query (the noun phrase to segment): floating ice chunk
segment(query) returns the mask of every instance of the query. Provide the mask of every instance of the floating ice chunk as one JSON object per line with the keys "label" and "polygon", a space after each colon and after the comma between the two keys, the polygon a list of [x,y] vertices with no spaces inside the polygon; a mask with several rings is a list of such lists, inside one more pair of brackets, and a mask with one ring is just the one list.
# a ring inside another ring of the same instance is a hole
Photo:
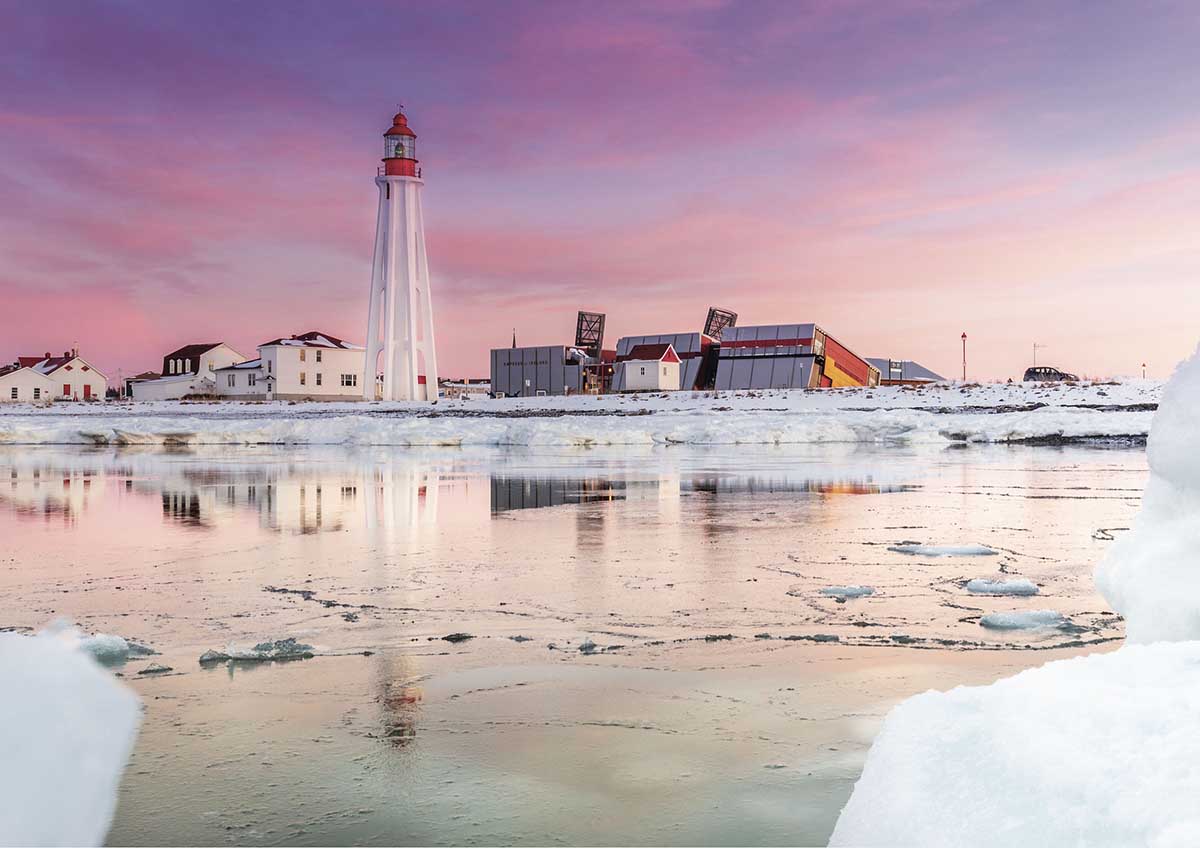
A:
{"label": "floating ice chunk", "polygon": [[96,634],[91,636],[81,637],[78,642],[80,649],[90,654],[98,661],[105,664],[118,664],[127,660],[130,654],[130,650],[128,642],[120,636],[108,634]]}
{"label": "floating ice chunk", "polygon": [[172,667],[156,663],[152,663],[137,672],[138,675],[150,675],[150,676],[168,673],[173,671]]}
{"label": "floating ice chunk", "polygon": [[1147,454],[1151,473],[1139,513],[1130,532],[1121,535],[1095,570],[1095,583],[1102,594],[1125,619],[1127,643],[1200,639],[1200,451],[1196,450],[1200,421],[1200,350],[1180,366],[1166,386],[1151,427]]}
{"label": "floating ice chunk", "polygon": [[115,809],[120,778],[134,742],[140,720],[139,698],[84,653],[76,636],[59,630],[33,637],[14,633],[0,633],[0,678],[3,682],[3,718],[0,728],[0,845],[102,845]]}
{"label": "floating ice chunk", "polygon": [[966,588],[969,592],[977,594],[996,595],[1032,596],[1038,594],[1039,590],[1036,584],[1026,579],[1000,580],[976,578],[967,582]]}
{"label": "floating ice chunk", "polygon": [[995,549],[980,545],[946,546],[915,544],[902,544],[888,547],[889,551],[916,556],[937,557],[978,556],[989,556],[999,554]]}
{"label": "floating ice chunk", "polygon": [[827,596],[841,598],[855,598],[868,596],[872,595],[875,591],[873,587],[854,585],[849,585],[845,586],[833,586],[820,589],[820,594]]}
{"label": "floating ice chunk", "polygon": [[1196,731],[1196,705],[1200,700],[1200,642],[1126,646],[1117,651],[1052,662],[984,687],[959,687],[947,692],[927,692],[908,699],[888,714],[831,837],[832,846],[1129,846],[1195,846],[1200,828],[1200,768],[1200,735]]}
{"label": "floating ice chunk", "polygon": [[253,662],[279,661],[311,658],[315,655],[312,645],[300,643],[294,638],[290,637],[284,639],[259,643],[249,649],[235,649],[231,648],[227,651],[210,650],[203,653],[199,660],[201,666],[226,661]]}
{"label": "floating ice chunk", "polygon": [[1069,620],[1059,612],[1051,610],[1031,610],[996,613],[989,613],[982,616],[979,623],[985,628],[997,630],[1028,630],[1046,628],[1059,628],[1069,624]]}

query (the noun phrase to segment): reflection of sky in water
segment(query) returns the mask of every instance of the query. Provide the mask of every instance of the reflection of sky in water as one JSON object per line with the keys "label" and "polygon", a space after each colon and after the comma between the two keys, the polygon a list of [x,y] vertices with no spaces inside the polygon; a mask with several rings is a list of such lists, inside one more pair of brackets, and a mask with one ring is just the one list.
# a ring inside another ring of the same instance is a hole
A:
{"label": "reflection of sky in water", "polygon": [[[1120,633],[1091,587],[1090,568],[1108,543],[1092,537],[1097,527],[1128,527],[1145,476],[1143,452],[990,448],[951,451],[838,446],[782,448],[504,451],[351,449],[170,451],[51,449],[0,450],[0,626],[35,627],[59,615],[152,644],[180,674],[156,680],[136,680],[137,663],[125,666],[126,678],[149,698],[146,727],[127,777],[114,842],[551,842],[822,842],[849,787],[878,717],[894,699],[928,687],[986,681],[1047,654],[976,649],[1094,643]],[[199,669],[201,651],[292,635],[333,656],[280,664]],[[1081,633],[987,634],[977,623],[982,611],[1057,608],[1083,629]],[[908,557],[886,550],[901,541],[990,544],[1002,552],[987,562]],[[1043,587],[1037,598],[979,598],[965,592],[966,578],[1027,577]],[[838,603],[822,587],[870,584],[876,593]],[[440,638],[455,631],[476,637],[457,645]],[[586,638],[599,646],[594,655],[577,650]]]}

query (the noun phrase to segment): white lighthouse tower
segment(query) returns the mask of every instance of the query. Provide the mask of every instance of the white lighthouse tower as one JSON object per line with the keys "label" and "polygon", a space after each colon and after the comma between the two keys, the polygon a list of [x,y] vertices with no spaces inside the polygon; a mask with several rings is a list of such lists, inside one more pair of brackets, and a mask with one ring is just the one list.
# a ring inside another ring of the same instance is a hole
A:
{"label": "white lighthouse tower", "polygon": [[375,181],[379,191],[377,226],[370,293],[363,389],[364,399],[373,400],[377,397],[376,377],[381,369],[383,377],[380,397],[384,400],[438,400],[438,387],[430,286],[423,228],[421,193],[422,182],[415,149],[416,135],[408,126],[406,116],[399,111],[384,136],[384,159]]}

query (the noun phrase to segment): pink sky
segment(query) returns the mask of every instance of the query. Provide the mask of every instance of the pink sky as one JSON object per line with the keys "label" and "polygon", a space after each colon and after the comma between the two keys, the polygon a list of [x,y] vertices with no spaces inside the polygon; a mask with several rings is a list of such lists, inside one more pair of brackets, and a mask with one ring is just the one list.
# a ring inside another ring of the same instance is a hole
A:
{"label": "pink sky", "polygon": [[862,355],[913,358],[947,375],[959,374],[960,333],[969,333],[970,377],[1018,377],[1039,342],[1040,361],[1088,375],[1167,374],[1200,338],[1198,210],[1200,206],[1200,121],[1194,109],[1200,17],[1191,3],[797,2],[499,3],[34,3],[0,0],[0,348],[0,361],[77,345],[110,379],[157,367],[163,353],[188,342],[224,340],[249,356],[258,342],[314,328],[362,342],[376,200],[373,176],[391,114],[401,100],[419,137],[440,362],[448,376],[486,376],[488,348],[509,344],[569,343],[577,308],[607,311],[610,345],[622,334],[699,330],[709,304],[736,310],[742,324],[815,321]]}

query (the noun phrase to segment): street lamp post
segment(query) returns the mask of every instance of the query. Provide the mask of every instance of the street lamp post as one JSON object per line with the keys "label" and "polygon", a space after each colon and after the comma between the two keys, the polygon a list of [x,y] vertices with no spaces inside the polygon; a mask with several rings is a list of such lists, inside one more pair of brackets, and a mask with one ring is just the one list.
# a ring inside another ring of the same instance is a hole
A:
{"label": "street lamp post", "polygon": [[962,379],[965,384],[966,381],[966,347],[967,335],[964,330],[961,337],[962,343]]}

